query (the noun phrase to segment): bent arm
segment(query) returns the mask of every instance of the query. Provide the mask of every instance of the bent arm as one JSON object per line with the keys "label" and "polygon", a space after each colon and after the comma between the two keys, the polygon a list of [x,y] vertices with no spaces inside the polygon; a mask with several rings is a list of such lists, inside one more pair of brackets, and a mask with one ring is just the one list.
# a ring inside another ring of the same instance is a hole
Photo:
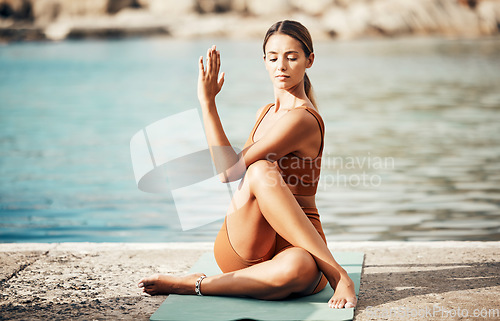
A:
{"label": "bent arm", "polygon": [[313,143],[320,135],[316,119],[308,112],[304,110],[292,110],[278,120],[273,127],[266,132],[263,138],[246,148],[241,153],[236,153],[232,147],[225,133],[217,111],[215,97],[221,90],[224,80],[224,72],[219,79],[218,75],[220,68],[220,54],[214,46],[207,51],[207,66],[206,71],[203,65],[203,57],[200,57],[199,65],[198,96],[202,110],[203,119],[207,140],[216,169],[222,182],[236,181],[244,176],[247,167],[258,160],[264,160],[275,161],[289,153],[301,150],[305,145]]}
{"label": "bent arm", "polygon": [[314,146],[314,151],[319,150],[321,143],[320,139],[321,135],[316,119],[311,114],[304,110],[292,110],[276,122],[274,126],[267,131],[263,137],[243,150],[239,154],[235,153],[224,133],[221,123],[217,114],[204,113],[204,119],[207,132],[207,138],[211,147],[212,155],[214,161],[218,172],[223,182],[233,181],[242,178],[250,165],[259,160],[267,160],[273,162],[290,153],[300,151],[306,146]]}
{"label": "bent arm", "polygon": [[[209,106],[202,107],[203,111],[203,119],[207,140],[215,167],[221,181],[225,183],[241,178],[242,174],[238,175],[238,173],[244,173],[246,168],[241,160],[241,155],[236,153],[232,147],[225,133],[215,106],[215,101],[206,103]],[[227,171],[231,168],[231,174]]]}
{"label": "bent arm", "polygon": [[217,51],[215,45],[207,50],[207,66],[205,71],[203,63],[203,57],[200,57],[199,62],[198,93],[198,97],[202,111],[204,126],[208,144],[210,149],[211,156],[216,168],[217,173],[221,174],[221,181],[225,182],[229,181],[225,173],[226,170],[238,163],[239,158],[238,154],[234,151],[225,133],[216,108],[215,97],[220,91],[224,82],[224,72],[219,79],[220,63],[220,52]]}

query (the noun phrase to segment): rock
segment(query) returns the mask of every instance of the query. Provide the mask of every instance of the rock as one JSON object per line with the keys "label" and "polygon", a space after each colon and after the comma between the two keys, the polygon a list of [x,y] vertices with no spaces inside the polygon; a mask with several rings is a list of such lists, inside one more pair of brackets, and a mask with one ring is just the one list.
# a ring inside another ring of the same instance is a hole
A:
{"label": "rock", "polygon": [[32,12],[34,20],[36,25],[40,25],[42,26],[47,25],[58,18],[61,10],[61,6],[59,1],[51,0],[39,0],[32,3]]}
{"label": "rock", "polygon": [[358,3],[349,7],[349,18],[350,16],[349,24],[351,28],[352,36],[361,36],[365,34],[365,32],[369,31],[369,23],[372,12],[372,7],[364,5],[360,3]]}
{"label": "rock", "polygon": [[405,18],[408,16],[409,6],[401,3],[401,1],[395,0],[391,1],[375,2],[372,7],[370,21],[370,26],[382,34],[391,36],[410,33],[412,31]]}
{"label": "rock", "polygon": [[500,31],[500,1],[488,0],[490,1],[481,1],[476,8],[479,24],[479,28],[482,34],[488,35],[492,35]]}
{"label": "rock", "polygon": [[18,20],[27,20],[31,19],[31,3],[27,0],[0,0],[0,18],[12,18]]}
{"label": "rock", "polygon": [[475,9],[477,5],[480,0],[458,0],[458,2],[462,5],[470,7],[471,9]]}
{"label": "rock", "polygon": [[330,8],[333,2],[332,0],[310,0],[306,1],[300,0],[290,0],[290,2],[293,7],[301,12],[309,15],[318,16],[322,14],[329,8]]}
{"label": "rock", "polygon": [[307,0],[153,0],[0,0],[0,37],[3,41],[7,39],[37,39],[42,33],[49,39],[60,40],[68,36],[79,37],[94,35],[100,37],[114,37],[135,34],[146,35],[150,32],[181,37],[200,37],[213,36],[261,38],[267,27],[278,20],[293,19],[303,22],[316,40],[335,36],[340,39],[347,39],[374,35],[394,36],[412,34],[435,34],[472,37],[484,35],[498,35],[500,30],[500,0],[421,0],[417,1],[403,0]]}
{"label": "rock", "polygon": [[344,9],[340,7],[335,7],[326,12],[323,16],[322,22],[328,32],[333,36],[343,39],[348,39],[357,37],[363,35],[367,30],[371,15],[370,8],[360,4],[355,4]]}
{"label": "rock", "polygon": [[167,20],[163,17],[152,14],[149,10],[145,9],[132,9],[128,8],[122,10],[116,15],[115,24],[115,28],[125,28],[126,30],[133,31],[133,29],[137,29],[133,32],[137,33],[142,29],[149,29],[152,33],[160,35],[170,35],[170,30],[172,25],[176,24],[176,22],[171,20]]}
{"label": "rock", "polygon": [[489,0],[472,4],[468,2],[464,3],[452,0],[426,0],[416,1],[394,0],[376,0],[371,3],[359,0],[355,2],[343,1],[336,1],[341,5],[328,10],[323,16],[323,22],[329,31],[340,38],[351,38],[369,34],[375,31],[380,34],[391,36],[410,34],[437,34],[456,36],[478,36],[482,34],[498,33],[496,14],[492,13],[498,2]]}
{"label": "rock", "polygon": [[142,8],[147,8],[145,9],[149,8],[150,2],[150,0],[136,0],[137,4]]}
{"label": "rock", "polygon": [[428,33],[436,33],[444,35],[457,35],[461,34],[465,35],[478,34],[477,18],[472,9],[468,6],[461,5],[457,2],[448,0],[437,0],[433,1],[427,0],[429,1],[423,1],[421,5],[424,6],[424,10],[428,13],[431,21],[427,21],[425,28]]}
{"label": "rock", "polygon": [[404,15],[404,18],[410,31],[417,34],[427,34],[432,32],[438,30],[438,25],[435,20],[429,8],[429,1],[420,1],[416,2],[412,2],[408,5]]}
{"label": "rock", "polygon": [[288,0],[275,0],[271,1],[267,0],[246,0],[246,7],[249,13],[258,16],[283,16],[288,14],[291,10],[290,4]]}
{"label": "rock", "polygon": [[345,8],[346,8],[351,5],[355,4],[357,5],[361,4],[368,5],[369,2],[377,1],[375,0],[371,0],[373,1],[367,0],[335,0],[335,5],[338,6]]}
{"label": "rock", "polygon": [[216,37],[228,37],[233,30],[232,26],[236,25],[240,19],[237,15],[227,14],[222,15],[208,14],[203,15],[190,15],[184,16],[181,23],[176,23],[171,25],[171,34],[175,37],[184,38]]}
{"label": "rock", "polygon": [[47,28],[46,27],[44,32],[46,37],[51,40],[55,41],[59,41],[64,39],[67,37],[71,30],[71,24],[66,21],[59,21],[61,22],[57,22],[50,24]]}
{"label": "rock", "polygon": [[351,34],[351,29],[349,25],[349,19],[347,15],[347,10],[343,8],[337,7],[329,10],[323,15],[322,22],[324,26],[328,33],[333,37],[344,38],[348,38],[348,35]]}
{"label": "rock", "polygon": [[232,0],[231,7],[232,11],[238,13],[246,13],[248,12],[247,7],[247,0]]}
{"label": "rock", "polygon": [[141,6],[137,0],[108,0],[107,12],[111,14],[114,14],[125,8],[137,8],[141,7]]}
{"label": "rock", "polygon": [[153,15],[149,10],[125,8],[112,17],[101,16],[97,17],[93,16],[86,17],[66,18],[61,18],[48,26],[45,30],[46,38],[52,40],[61,40],[65,38],[71,38],[75,39],[86,38],[121,38],[130,36],[169,35],[169,27],[162,18]]}
{"label": "rock", "polygon": [[121,25],[130,27],[151,26],[165,25],[165,21],[161,18],[152,14],[149,10],[145,9],[137,9],[125,8],[116,14],[113,20],[115,23],[115,25]]}
{"label": "rock", "polygon": [[437,2],[433,2],[434,6],[439,7],[442,11],[442,15],[447,17],[447,19],[442,19],[441,22],[447,22],[446,26],[442,30],[442,34],[449,35],[476,36],[480,35],[478,18],[474,10],[470,6],[464,5],[457,5],[456,2],[448,1],[441,1],[441,3]]}
{"label": "rock", "polygon": [[226,12],[230,10],[231,9],[232,1],[230,0],[198,0],[198,7],[200,12],[203,13],[217,13]]}
{"label": "rock", "polygon": [[33,17],[35,21],[35,24],[41,26],[46,25],[60,18],[65,17],[94,16],[105,16],[108,12],[108,0],[80,0],[76,1],[68,0],[31,0]]}
{"label": "rock", "polygon": [[268,28],[277,21],[272,17],[262,17],[249,16],[242,18],[240,17],[236,22],[238,26],[237,28],[232,28],[229,38],[236,39],[249,38],[257,40],[258,42],[262,41]]}
{"label": "rock", "polygon": [[[175,0],[140,0],[139,3],[140,5],[148,8],[152,13],[156,15],[160,15],[177,16],[190,13],[195,12],[197,5],[196,0],[181,0],[183,1]],[[147,1],[149,4],[145,5]]]}
{"label": "rock", "polygon": [[311,35],[313,42],[320,40],[331,40],[330,34],[325,30],[324,26],[321,22],[321,20],[316,17],[307,14],[299,13],[295,13],[290,16],[290,19],[298,21],[306,26]]}

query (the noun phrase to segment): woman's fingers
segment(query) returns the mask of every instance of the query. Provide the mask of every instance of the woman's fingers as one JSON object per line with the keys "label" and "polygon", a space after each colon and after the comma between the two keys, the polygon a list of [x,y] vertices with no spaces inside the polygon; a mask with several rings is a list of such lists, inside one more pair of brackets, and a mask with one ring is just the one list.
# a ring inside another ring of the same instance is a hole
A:
{"label": "woman's fingers", "polygon": [[202,76],[203,76],[205,71],[204,69],[203,60],[203,56],[200,56],[199,61],[199,75]]}
{"label": "woman's fingers", "polygon": [[217,55],[216,50],[214,45],[212,48],[212,53],[211,51],[212,57],[212,70],[215,71],[216,71],[217,61]]}
{"label": "woman's fingers", "polygon": [[212,61],[211,56],[212,50],[210,47],[207,51],[207,72],[209,75],[212,69]]}
{"label": "woman's fingers", "polygon": [[219,73],[220,69],[221,62],[220,61],[220,51],[215,51],[216,55],[216,70],[217,74]]}
{"label": "woman's fingers", "polygon": [[220,57],[220,52],[217,50],[215,45],[207,49],[206,64],[205,66],[204,62],[204,58],[202,55],[199,60],[199,81],[198,85],[199,95],[203,96],[208,95],[208,96],[215,95],[221,90],[226,75],[222,72],[219,76],[221,62]]}
{"label": "woman's fingers", "polygon": [[[221,66],[220,57],[220,52],[216,50],[216,46],[214,45],[207,50],[206,74],[206,75],[211,76],[216,75],[213,78],[217,79],[218,74],[220,70],[220,64]],[[201,62],[200,66],[204,65]]]}
{"label": "woman's fingers", "polygon": [[217,58],[215,52],[215,46],[213,46],[209,48],[207,54],[207,73],[213,73],[217,68]]}
{"label": "woman's fingers", "polygon": [[218,86],[219,90],[221,89],[224,82],[224,78],[225,74],[224,71],[219,78],[218,82]]}
{"label": "woman's fingers", "polygon": [[213,78],[217,79],[218,77],[220,62],[220,57],[219,53],[216,49],[216,48],[215,44],[211,49],[211,70],[215,77]]}

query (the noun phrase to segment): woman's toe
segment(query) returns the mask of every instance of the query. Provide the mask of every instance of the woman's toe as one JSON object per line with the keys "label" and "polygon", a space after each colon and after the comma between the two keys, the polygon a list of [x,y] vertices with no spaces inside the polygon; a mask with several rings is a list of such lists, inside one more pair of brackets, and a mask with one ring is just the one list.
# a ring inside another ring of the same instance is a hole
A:
{"label": "woman's toe", "polygon": [[345,308],[355,308],[355,304],[352,302],[348,301],[345,305]]}

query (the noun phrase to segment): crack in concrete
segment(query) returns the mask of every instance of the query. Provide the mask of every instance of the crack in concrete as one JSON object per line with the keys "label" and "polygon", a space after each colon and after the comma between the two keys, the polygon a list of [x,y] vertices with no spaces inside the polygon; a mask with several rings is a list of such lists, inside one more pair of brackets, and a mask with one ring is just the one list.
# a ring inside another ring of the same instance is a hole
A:
{"label": "crack in concrete", "polygon": [[10,275],[5,278],[2,280],[0,280],[0,289],[4,289],[5,284],[13,278],[17,276],[28,267],[32,265],[38,261],[43,257],[47,257],[50,251],[51,250],[47,250],[47,251],[43,253],[33,261],[23,264]]}

